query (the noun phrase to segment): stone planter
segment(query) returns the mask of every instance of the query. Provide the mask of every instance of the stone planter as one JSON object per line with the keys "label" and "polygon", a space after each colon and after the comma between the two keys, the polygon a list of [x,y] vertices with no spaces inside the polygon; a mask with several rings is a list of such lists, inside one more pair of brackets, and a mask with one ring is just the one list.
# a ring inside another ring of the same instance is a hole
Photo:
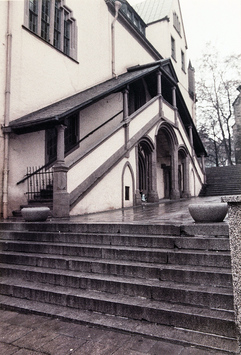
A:
{"label": "stone planter", "polygon": [[25,220],[26,221],[46,221],[47,218],[49,214],[50,210],[48,207],[25,207],[27,208],[22,208],[22,211],[21,209],[22,216]]}
{"label": "stone planter", "polygon": [[210,223],[215,222],[222,222],[224,219],[227,213],[228,209],[228,205],[225,203],[205,203],[201,204],[191,204],[188,206],[190,214],[195,221],[195,222],[202,223],[206,222]]}

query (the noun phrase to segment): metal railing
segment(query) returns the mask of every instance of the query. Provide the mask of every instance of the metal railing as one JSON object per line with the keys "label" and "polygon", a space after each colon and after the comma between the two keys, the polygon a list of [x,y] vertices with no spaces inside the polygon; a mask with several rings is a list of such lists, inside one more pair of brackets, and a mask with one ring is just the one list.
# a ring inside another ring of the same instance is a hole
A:
{"label": "metal railing", "polygon": [[40,167],[27,167],[27,174],[26,172],[25,180],[27,180],[27,190],[26,194],[28,199],[28,201],[33,200],[40,200],[53,199],[53,172],[52,168]]}

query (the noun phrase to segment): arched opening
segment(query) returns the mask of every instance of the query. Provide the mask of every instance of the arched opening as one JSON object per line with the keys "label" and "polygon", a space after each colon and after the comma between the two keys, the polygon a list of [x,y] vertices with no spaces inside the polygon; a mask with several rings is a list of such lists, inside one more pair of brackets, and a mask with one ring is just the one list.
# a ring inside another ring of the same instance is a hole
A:
{"label": "arched opening", "polygon": [[130,207],[134,205],[134,175],[133,170],[128,161],[123,168],[122,177],[122,206],[123,208],[128,207]]}
{"label": "arched opening", "polygon": [[184,150],[179,150],[178,153],[178,185],[179,189],[180,197],[183,197],[184,196],[185,178],[185,160],[186,156],[183,151]]}
{"label": "arched opening", "polygon": [[155,199],[154,195],[153,180],[153,156],[154,146],[150,139],[148,138],[143,138],[138,144],[138,174],[137,183],[140,195],[139,198],[144,194],[147,201],[152,201],[153,203],[153,199]]}
{"label": "arched opening", "polygon": [[165,198],[165,199],[176,198],[180,196],[178,185],[178,173],[177,145],[177,141],[176,136],[172,128],[169,124],[163,123],[159,129],[156,137],[157,153],[157,189],[158,195],[160,199]]}
{"label": "arched opening", "polygon": [[190,185],[189,160],[189,156],[187,151],[185,147],[180,147],[178,151],[178,183],[180,195],[181,199],[182,198],[190,197]]}

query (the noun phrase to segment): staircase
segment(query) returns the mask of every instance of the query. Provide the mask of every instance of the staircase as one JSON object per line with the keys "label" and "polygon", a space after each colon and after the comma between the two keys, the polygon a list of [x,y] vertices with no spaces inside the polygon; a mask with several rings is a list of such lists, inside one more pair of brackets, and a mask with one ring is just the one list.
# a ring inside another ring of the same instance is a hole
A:
{"label": "staircase", "polygon": [[206,184],[201,191],[200,196],[216,196],[233,195],[237,195],[241,194],[241,165],[235,165],[233,166],[218,167],[206,168]]}
{"label": "staircase", "polygon": [[142,335],[178,344],[188,345],[218,354],[238,353],[234,318],[230,253],[229,249],[228,228],[227,224],[181,226],[149,224],[140,225],[134,224],[80,224],[59,222],[33,223],[5,223],[0,223],[0,308],[53,316],[68,320]]}

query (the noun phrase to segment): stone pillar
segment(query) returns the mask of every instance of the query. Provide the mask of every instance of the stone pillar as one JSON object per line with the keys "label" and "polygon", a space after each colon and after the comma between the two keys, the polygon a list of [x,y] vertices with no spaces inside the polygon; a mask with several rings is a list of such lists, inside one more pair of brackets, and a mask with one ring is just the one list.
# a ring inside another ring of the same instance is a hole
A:
{"label": "stone pillar", "polygon": [[177,109],[176,94],[176,88],[174,85],[172,88],[172,101],[174,110],[175,120],[175,125],[178,126],[177,113]]}
{"label": "stone pillar", "polygon": [[233,282],[234,304],[236,324],[237,325],[238,337],[240,353],[241,353],[241,194],[236,196],[228,196],[222,197],[222,202],[227,202],[228,204],[229,233],[231,256],[232,274]]}
{"label": "stone pillar", "polygon": [[159,200],[158,194],[157,191],[157,187],[156,162],[156,151],[154,150],[151,154],[151,158],[150,156],[151,162],[151,170],[152,168],[151,175],[151,184],[150,189],[148,192],[148,202],[158,202]]}
{"label": "stone pillar", "polygon": [[163,114],[163,107],[162,94],[162,90],[161,75],[162,75],[160,71],[158,71],[157,74],[157,94],[159,97],[159,114],[162,118]]}
{"label": "stone pillar", "polygon": [[53,168],[53,214],[54,217],[65,218],[69,217],[69,194],[67,191],[67,176],[68,168],[65,164],[64,155],[65,146],[64,141],[64,131],[66,127],[63,125],[57,126],[57,161]]}
{"label": "stone pillar", "polygon": [[183,197],[188,198],[191,196],[190,190],[189,175],[189,156],[186,156],[184,163],[184,186]]}
{"label": "stone pillar", "polygon": [[174,147],[173,150],[171,158],[171,184],[172,182],[171,191],[171,199],[176,199],[180,198],[180,195],[178,183],[178,151],[177,147]]}
{"label": "stone pillar", "polygon": [[189,130],[189,138],[191,146],[192,152],[192,157],[194,153],[193,148],[193,128],[191,124],[188,128]]}
{"label": "stone pillar", "polygon": [[205,162],[205,158],[204,154],[201,154],[201,160],[202,170],[204,174],[204,185],[206,182],[206,175]]}

